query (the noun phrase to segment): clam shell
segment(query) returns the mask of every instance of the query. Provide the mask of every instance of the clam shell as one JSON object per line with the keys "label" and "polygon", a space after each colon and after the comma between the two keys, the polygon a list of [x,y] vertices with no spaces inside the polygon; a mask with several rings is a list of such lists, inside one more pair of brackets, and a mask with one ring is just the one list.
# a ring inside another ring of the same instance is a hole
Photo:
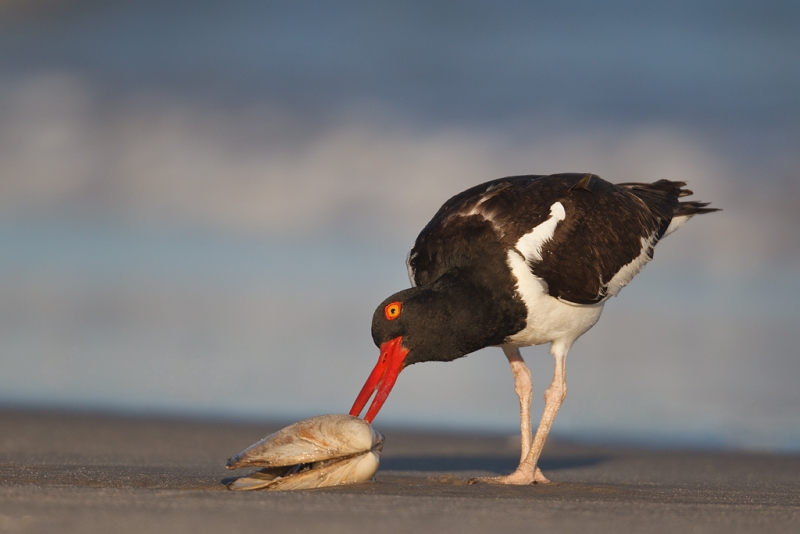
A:
{"label": "clam shell", "polygon": [[231,469],[250,466],[259,466],[265,468],[250,475],[233,480],[227,484],[229,489],[240,490],[268,489],[273,490],[307,489],[362,482],[372,477],[377,471],[384,438],[365,421],[359,418],[343,414],[331,414],[311,418],[290,425],[256,443],[227,461],[226,468]]}

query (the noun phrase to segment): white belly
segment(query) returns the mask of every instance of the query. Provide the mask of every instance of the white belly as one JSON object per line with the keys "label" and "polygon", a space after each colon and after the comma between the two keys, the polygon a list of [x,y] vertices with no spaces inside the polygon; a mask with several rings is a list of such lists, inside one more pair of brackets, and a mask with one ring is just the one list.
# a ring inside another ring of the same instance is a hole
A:
{"label": "white belly", "polygon": [[581,335],[587,331],[598,321],[604,306],[604,301],[593,304],[575,304],[549,296],[547,285],[544,281],[534,275],[520,253],[512,249],[508,253],[508,263],[517,281],[517,291],[527,307],[527,324],[522,330],[507,338],[506,343],[516,346],[525,346],[556,342],[570,346]]}

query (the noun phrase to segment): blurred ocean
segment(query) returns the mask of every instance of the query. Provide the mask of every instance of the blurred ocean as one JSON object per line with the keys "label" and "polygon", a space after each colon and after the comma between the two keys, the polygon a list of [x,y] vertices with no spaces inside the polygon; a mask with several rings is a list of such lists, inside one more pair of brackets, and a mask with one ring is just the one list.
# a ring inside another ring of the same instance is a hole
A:
{"label": "blurred ocean", "polygon": [[[800,451],[800,12],[797,2],[677,1],[655,6],[636,2],[352,2],[0,0],[0,225],[0,404],[224,417],[293,418],[348,410],[378,356],[369,334],[372,311],[386,296],[408,285],[404,259],[417,233],[446,199],[469,186],[504,175],[591,171],[612,181],[687,180],[696,197],[725,211],[695,219],[659,245],[653,262],[607,307],[598,325],[577,342],[568,359],[569,395],[556,421],[553,434],[575,439]],[[517,432],[518,406],[508,365],[498,348],[449,363],[413,366],[404,372],[376,423]],[[536,413],[553,370],[546,346],[522,350],[534,373]]]}

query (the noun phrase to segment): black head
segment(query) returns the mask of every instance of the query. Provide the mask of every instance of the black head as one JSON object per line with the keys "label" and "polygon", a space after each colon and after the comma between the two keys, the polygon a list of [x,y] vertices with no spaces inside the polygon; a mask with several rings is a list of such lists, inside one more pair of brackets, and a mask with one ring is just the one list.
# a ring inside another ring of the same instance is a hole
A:
{"label": "black head", "polygon": [[451,361],[487,346],[501,344],[505,338],[521,328],[518,318],[510,318],[505,306],[497,306],[494,293],[479,285],[473,284],[465,277],[452,274],[443,276],[428,286],[403,290],[385,299],[377,308],[373,316],[372,337],[381,352],[379,360],[350,411],[351,415],[358,416],[375,390],[376,395],[365,417],[366,421],[372,421],[388,395],[400,371],[411,364],[428,361]]}
{"label": "black head", "polygon": [[[387,342],[400,338],[402,346],[409,351],[403,362],[403,367],[416,363],[428,361],[452,361],[486,345],[482,343],[484,335],[480,330],[480,322],[476,321],[475,310],[466,299],[462,299],[451,291],[444,291],[440,288],[425,287],[407,289],[394,294],[383,301],[375,310],[372,321],[372,336],[376,346],[380,347]],[[475,342],[476,333],[479,339]]]}

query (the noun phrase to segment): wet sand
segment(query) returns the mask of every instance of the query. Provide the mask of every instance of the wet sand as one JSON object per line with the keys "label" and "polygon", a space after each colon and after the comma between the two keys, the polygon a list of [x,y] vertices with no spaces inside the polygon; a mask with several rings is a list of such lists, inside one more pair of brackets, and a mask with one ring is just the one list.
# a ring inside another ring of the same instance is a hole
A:
{"label": "wet sand", "polygon": [[511,472],[518,459],[518,438],[488,435],[410,432],[375,426],[387,436],[382,463],[374,482],[345,487],[298,492],[230,492],[220,482],[232,474],[223,468],[225,459],[278,428],[280,424],[240,423],[11,410],[0,410],[0,532],[286,532],[532,532],[800,532],[800,456],[698,451],[656,450],[551,442],[539,465],[556,484],[519,487],[503,487],[465,484],[470,477]]}

